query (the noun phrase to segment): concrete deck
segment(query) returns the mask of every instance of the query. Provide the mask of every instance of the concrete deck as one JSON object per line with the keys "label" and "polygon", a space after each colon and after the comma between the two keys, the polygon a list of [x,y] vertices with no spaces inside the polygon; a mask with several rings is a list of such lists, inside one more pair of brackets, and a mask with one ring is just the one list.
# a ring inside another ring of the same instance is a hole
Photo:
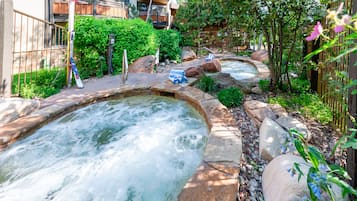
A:
{"label": "concrete deck", "polygon": [[[242,150],[241,134],[236,126],[236,122],[226,107],[221,104],[217,99],[195,88],[185,85],[174,85],[167,80],[168,74],[146,74],[129,74],[126,84],[122,84],[120,76],[113,76],[89,80],[84,83],[84,89],[79,89],[73,88],[64,90],[60,93],[43,100],[41,103],[41,108],[27,116],[14,121],[0,128],[0,147],[5,148],[10,144],[20,138],[28,135],[43,125],[71,111],[92,103],[103,100],[127,97],[137,95],[156,95],[167,96],[186,101],[196,108],[205,119],[210,131],[202,163],[198,168],[196,172],[187,183],[179,196],[178,200],[183,201],[232,201],[236,199],[239,186],[238,180],[240,161]],[[194,82],[194,79],[189,79],[190,83]]]}

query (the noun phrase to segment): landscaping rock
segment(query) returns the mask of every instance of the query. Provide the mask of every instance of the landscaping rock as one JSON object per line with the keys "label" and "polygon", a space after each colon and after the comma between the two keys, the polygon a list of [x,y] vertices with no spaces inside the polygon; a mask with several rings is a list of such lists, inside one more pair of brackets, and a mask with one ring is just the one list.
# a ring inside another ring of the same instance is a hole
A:
{"label": "landscaping rock", "polygon": [[283,116],[279,118],[276,121],[279,125],[286,129],[286,130],[295,129],[300,132],[300,133],[304,135],[305,138],[308,142],[311,138],[311,133],[305,125],[298,120],[292,117],[287,116]]}
{"label": "landscaping rock", "polygon": [[133,63],[129,66],[128,71],[130,73],[153,73],[154,71],[155,60],[155,56],[151,55],[143,57],[142,57],[138,59]]}
{"label": "landscaping rock", "polygon": [[[282,154],[283,151],[285,151],[286,143],[287,142],[289,133],[286,131],[278,124],[274,121],[269,118],[265,118],[259,130],[259,154],[263,159],[267,161],[271,161],[274,158]],[[293,146],[287,148],[287,150],[291,150],[294,149]]]}
{"label": "landscaping rock", "polygon": [[288,116],[288,114],[286,110],[281,105],[277,104],[269,104],[269,108],[275,113],[278,118],[280,117],[284,117]]}
{"label": "landscaping rock", "polygon": [[217,74],[210,75],[214,80],[215,78],[215,80],[219,89],[222,89],[227,88],[231,86],[235,86],[235,80],[229,75],[231,74],[225,73],[221,73]]}
{"label": "landscaping rock", "polygon": [[215,60],[205,62],[199,67],[202,67],[204,71],[212,73],[219,72],[222,70],[220,61],[217,59],[213,59]]}
{"label": "landscaping rock", "polygon": [[273,120],[277,119],[277,118],[273,111],[270,109],[268,104],[263,102],[254,100],[249,100],[251,101],[245,101],[243,105],[244,108],[249,117],[251,118],[257,127],[260,127],[261,124],[266,117],[267,117]]}
{"label": "landscaping rock", "polygon": [[38,100],[34,100],[17,98],[10,98],[6,99],[0,99],[0,126],[2,126],[17,119],[21,117],[29,114],[40,107],[40,103]]}
{"label": "landscaping rock", "polygon": [[214,74],[210,75],[216,82],[218,89],[222,89],[230,87],[235,87],[239,88],[245,93],[250,93],[251,91],[249,86],[245,84],[243,84],[239,82],[230,76],[230,74],[226,73],[216,73],[218,74]]}
{"label": "landscaping rock", "polygon": [[[305,162],[301,157],[293,155],[282,155],[277,157],[268,164],[264,170],[262,178],[262,183],[264,198],[265,201],[291,201],[302,200],[303,197],[310,198],[305,176],[303,176],[298,182],[298,174],[292,175],[288,170],[292,168],[295,162],[301,164],[300,167],[304,175],[307,175],[310,166],[307,164]],[[340,201],[344,200],[341,195],[341,190],[335,185],[333,185],[332,188],[336,195],[335,199]],[[324,192],[322,195],[324,197],[320,200],[329,200]]]}
{"label": "landscaping rock", "polygon": [[185,72],[185,76],[188,77],[193,77],[198,78],[204,75],[204,72],[202,68],[198,67],[190,67],[186,69]]}
{"label": "landscaping rock", "polygon": [[259,61],[265,63],[263,62],[268,62],[269,60],[269,56],[267,51],[263,50],[259,50],[257,51],[252,53],[251,58],[251,59]]}
{"label": "landscaping rock", "polygon": [[253,87],[251,90],[251,92],[256,94],[260,94],[260,95],[264,93],[259,87]]}
{"label": "landscaping rock", "polygon": [[186,61],[190,61],[196,59],[197,57],[195,52],[189,47],[184,47],[182,50],[181,56],[181,60],[184,62]]}

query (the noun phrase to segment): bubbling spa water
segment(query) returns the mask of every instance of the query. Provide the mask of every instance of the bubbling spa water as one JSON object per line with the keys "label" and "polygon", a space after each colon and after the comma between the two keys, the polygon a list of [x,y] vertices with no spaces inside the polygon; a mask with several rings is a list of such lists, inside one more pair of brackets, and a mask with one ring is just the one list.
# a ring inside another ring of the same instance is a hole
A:
{"label": "bubbling spa water", "polygon": [[225,61],[221,61],[222,68],[222,72],[224,73],[228,73],[232,76],[231,77],[237,80],[244,80],[253,78],[257,76],[258,72],[256,68],[250,64],[245,62],[238,61],[232,60],[223,60]]}
{"label": "bubbling spa water", "polygon": [[208,129],[204,121],[198,113],[185,102],[163,97],[149,96],[140,96],[117,100],[102,102],[77,110],[43,127],[32,135],[16,143],[0,154],[0,201],[43,201],[47,200],[62,201],[171,201],[176,199],[187,180],[193,175],[196,169],[201,162],[203,149],[207,140]]}

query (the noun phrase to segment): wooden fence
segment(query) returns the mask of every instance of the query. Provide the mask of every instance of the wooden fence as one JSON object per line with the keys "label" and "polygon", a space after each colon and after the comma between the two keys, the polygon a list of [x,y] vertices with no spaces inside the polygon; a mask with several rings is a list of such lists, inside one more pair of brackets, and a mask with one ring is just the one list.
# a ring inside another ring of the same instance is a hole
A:
{"label": "wooden fence", "polygon": [[[333,126],[337,129],[346,134],[348,128],[355,128],[356,126],[347,115],[349,115],[356,119],[357,117],[357,95],[351,95],[351,88],[348,92],[343,90],[343,86],[347,83],[347,79],[343,76],[336,75],[336,70],[345,72],[349,79],[353,80],[357,79],[357,67],[353,64],[357,63],[357,54],[352,54],[343,58],[338,62],[331,63],[323,68],[319,68],[317,72],[312,73],[318,75],[315,78],[316,86],[318,94],[321,96],[323,101],[330,106],[334,114],[333,119]],[[357,149],[348,148],[347,151],[347,163],[346,168],[348,173],[352,179],[349,183],[355,188],[357,187]],[[345,5],[349,10],[350,15],[357,12],[357,2],[354,0],[346,0]],[[316,61],[325,61],[329,56],[325,51],[312,59]],[[336,55],[340,54],[342,49],[338,46],[331,51]],[[329,85],[330,82],[336,83],[340,83],[340,85],[332,84],[334,85]],[[331,7],[335,8],[339,5],[335,5]],[[339,43],[343,42],[341,37]],[[312,45],[310,43],[310,50]]]}
{"label": "wooden fence", "polygon": [[[333,113],[333,121],[332,123],[334,127],[342,132],[346,132],[348,120],[348,91],[344,90],[344,87],[347,83],[347,78],[336,72],[346,72],[348,75],[349,69],[349,57],[347,56],[342,58],[341,58],[339,62],[334,62],[323,66],[319,66],[315,82],[317,85],[316,89],[318,93],[321,97],[324,103],[326,103],[332,109]],[[330,56],[334,56],[322,51],[319,55],[317,61],[323,61],[327,60]],[[350,14],[352,11],[352,4],[353,0],[345,0],[345,8],[349,9]],[[332,51],[333,55],[338,55],[342,50],[338,45]],[[339,5],[336,3],[330,7],[337,9]],[[324,28],[328,26],[326,20],[324,20],[323,24]],[[338,43],[342,43],[344,39],[340,38]],[[331,36],[335,33],[331,32]]]}

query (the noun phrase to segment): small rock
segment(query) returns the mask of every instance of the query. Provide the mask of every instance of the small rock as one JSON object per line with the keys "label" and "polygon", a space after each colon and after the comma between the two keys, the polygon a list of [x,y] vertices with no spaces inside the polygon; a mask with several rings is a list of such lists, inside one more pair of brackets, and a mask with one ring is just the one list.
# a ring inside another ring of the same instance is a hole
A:
{"label": "small rock", "polygon": [[259,88],[261,87],[254,87],[251,89],[252,93],[259,94],[263,94],[263,91]]}
{"label": "small rock", "polygon": [[205,62],[200,66],[204,71],[212,73],[219,72],[222,70],[220,61],[218,59],[214,59],[214,60],[206,62]]}
{"label": "small rock", "polygon": [[181,56],[181,60],[184,62],[186,61],[190,61],[196,59],[197,57],[195,52],[189,47],[184,47],[182,50]]}
{"label": "small rock", "polygon": [[202,68],[198,67],[189,67],[189,68],[185,70],[185,73],[186,77],[193,77],[198,78],[204,75],[204,72]]}
{"label": "small rock", "polygon": [[251,57],[254,61],[255,60],[262,62],[268,62],[269,60],[269,56],[267,51],[263,50],[259,50],[257,51],[252,53]]}
{"label": "small rock", "polygon": [[128,71],[128,72],[133,73],[153,73],[154,71],[155,60],[155,56],[151,55],[143,57],[142,57],[138,59],[133,63],[129,66]]}

